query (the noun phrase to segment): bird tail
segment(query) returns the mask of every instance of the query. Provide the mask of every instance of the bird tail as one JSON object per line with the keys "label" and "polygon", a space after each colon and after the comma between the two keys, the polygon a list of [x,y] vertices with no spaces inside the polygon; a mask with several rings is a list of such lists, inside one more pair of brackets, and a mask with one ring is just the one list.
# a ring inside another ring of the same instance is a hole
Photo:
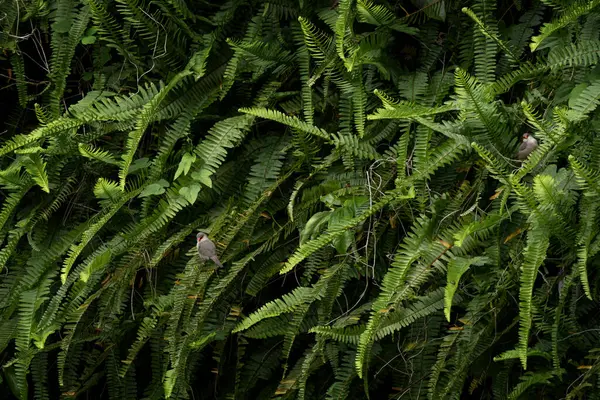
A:
{"label": "bird tail", "polygon": [[218,267],[223,268],[223,266],[216,255],[214,256],[212,256],[211,259]]}

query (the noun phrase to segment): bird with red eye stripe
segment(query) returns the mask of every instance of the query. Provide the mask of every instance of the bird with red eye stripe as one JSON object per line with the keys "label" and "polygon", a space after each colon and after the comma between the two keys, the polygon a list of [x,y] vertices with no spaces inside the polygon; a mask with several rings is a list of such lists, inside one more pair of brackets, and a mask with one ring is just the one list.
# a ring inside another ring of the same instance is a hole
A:
{"label": "bird with red eye stripe", "polygon": [[208,238],[207,234],[203,232],[199,232],[197,235],[197,249],[199,256],[201,260],[205,261],[210,259],[219,267],[223,267],[216,254],[216,247],[214,243]]}
{"label": "bird with red eye stripe", "polygon": [[538,141],[529,133],[527,132],[522,135],[522,142],[520,146],[519,150],[517,154],[517,159],[521,161],[525,160],[538,146]]}

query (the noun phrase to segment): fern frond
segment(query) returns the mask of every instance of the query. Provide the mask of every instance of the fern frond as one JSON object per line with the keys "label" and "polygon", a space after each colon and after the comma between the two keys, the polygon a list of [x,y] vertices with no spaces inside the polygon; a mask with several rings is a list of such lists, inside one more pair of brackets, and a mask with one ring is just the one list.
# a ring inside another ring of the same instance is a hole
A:
{"label": "fern frond", "polygon": [[[520,67],[496,79],[497,80],[491,84],[491,91],[496,95],[504,93],[512,88],[517,83],[523,80],[531,79],[541,74],[551,67],[541,63],[537,64],[533,64],[527,61],[520,65]],[[563,62],[564,59],[558,59],[557,57],[556,62]]]}
{"label": "fern frond", "polygon": [[582,285],[585,293],[588,298],[592,300],[587,270],[588,257],[590,253],[590,246],[594,233],[594,228],[597,218],[597,207],[594,205],[596,196],[587,196],[582,199],[580,215],[580,229],[578,233],[578,242],[579,248],[577,252],[578,260],[577,267]]}
{"label": "fern frond", "polygon": [[46,170],[47,165],[46,163],[39,154],[30,154],[24,164],[27,171],[35,183],[37,183],[42,189],[44,191],[48,193],[50,192],[49,181],[48,176]]}
{"label": "fern frond", "polygon": [[368,361],[372,345],[377,331],[393,298],[397,297],[397,288],[401,287],[404,281],[409,268],[422,254],[421,245],[426,240],[426,233],[431,222],[421,218],[415,221],[412,231],[406,237],[403,244],[400,249],[396,254],[391,269],[384,275],[382,290],[372,306],[372,312],[366,327],[360,338],[355,361],[355,366],[359,377],[363,377],[364,364]]}
{"label": "fern frond", "polygon": [[574,172],[577,179],[577,183],[585,190],[590,190],[595,193],[591,195],[596,195],[600,194],[600,184],[598,184],[600,176],[600,171],[597,171],[586,166],[582,163],[573,155],[569,155],[568,159]]}
{"label": "fern frond", "polygon": [[[299,16],[298,20],[304,36],[304,41],[312,57],[323,62],[331,59],[332,53],[335,54],[335,49],[333,46],[332,38],[322,32],[313,24],[308,20]],[[324,65],[330,64],[328,63]]]}
{"label": "fern frond", "polygon": [[109,164],[116,165],[120,164],[118,162],[108,151],[95,148],[91,145],[87,145],[83,143],[79,143],[78,147],[80,154],[87,158],[93,159]]}
{"label": "fern frond", "polygon": [[533,127],[537,129],[537,135],[545,140],[550,140],[557,144],[559,138],[564,131],[564,125],[554,125],[550,126],[546,121],[541,120],[539,115],[535,111],[532,105],[523,101],[521,105],[525,115],[528,121]]}
{"label": "fern frond", "polygon": [[85,122],[76,119],[64,118],[59,118],[41,127],[37,128],[27,135],[16,135],[4,144],[0,149],[0,156],[5,155],[17,149],[33,143],[38,140],[72,129],[77,128]]}
{"label": "fern frond", "polygon": [[304,37],[300,25],[294,25],[294,37],[298,47],[296,52],[296,56],[299,66],[300,77],[302,84],[301,88],[303,112],[305,121],[310,125],[314,125],[314,118],[313,92],[308,83],[310,76],[310,54],[308,49],[304,42]]}
{"label": "fern frond", "polygon": [[106,43],[107,46],[115,48],[125,59],[135,65],[139,63],[134,43],[131,37],[122,31],[120,26],[113,16],[108,12],[103,0],[87,0],[92,14],[92,18],[99,30],[101,40]]}
{"label": "fern frond", "polygon": [[335,27],[336,49],[338,57],[344,61],[346,60],[346,51],[345,46],[349,40],[353,33],[352,30],[352,23],[354,1],[350,0],[340,0],[339,6],[339,15],[337,19]]}
{"label": "fern frond", "polygon": [[505,53],[514,63],[519,63],[519,59],[513,52],[498,36],[496,31],[489,28],[483,21],[481,21],[473,11],[467,7],[463,7],[462,12],[470,17],[475,23],[482,34],[488,38],[494,41]]}
{"label": "fern frond", "polygon": [[596,40],[590,41],[582,41],[575,44],[571,44],[563,47],[559,47],[549,54],[548,59],[547,66],[552,69],[556,69],[565,67],[582,66],[588,66],[597,64],[600,59],[600,41]]}
{"label": "fern frond", "polygon": [[529,372],[520,378],[521,382],[516,385],[508,395],[507,399],[514,400],[519,399],[531,386],[535,385],[542,384],[546,385],[550,383],[550,379],[554,377],[554,373],[551,371],[547,372],[539,372],[535,373]]}
{"label": "fern frond", "polygon": [[15,77],[17,88],[18,97],[19,103],[22,108],[26,107],[29,100],[28,95],[28,90],[26,84],[25,66],[24,65],[23,54],[16,53],[11,56],[11,63],[15,73]]}
{"label": "fern frond", "polygon": [[324,130],[292,116],[286,115],[276,110],[271,110],[263,108],[258,108],[243,108],[239,109],[240,112],[254,116],[275,121],[315,136],[326,140],[330,139],[330,134]]}
{"label": "fern frond", "polygon": [[548,232],[541,228],[536,227],[528,232],[527,239],[527,245],[524,251],[524,257],[520,279],[519,308],[519,319],[520,323],[519,334],[519,357],[524,369],[527,368],[527,355],[529,347],[529,333],[532,323],[532,299],[534,283],[540,266],[544,261],[549,244]]}
{"label": "fern frond", "polygon": [[370,208],[349,221],[344,225],[322,235],[317,238],[306,243],[300,246],[294,254],[289,258],[284,267],[280,270],[280,274],[284,274],[290,271],[307,257],[332,242],[338,237],[348,230],[354,227],[372,215],[379,211],[393,200],[395,196],[391,195],[388,195],[376,203],[373,204]]}
{"label": "fern frond", "polygon": [[587,1],[577,2],[564,11],[559,19],[543,25],[538,36],[533,37],[530,46],[531,50],[534,51],[540,46],[543,41],[556,31],[563,28],[576,20],[581,16],[587,14],[600,4],[600,1],[596,0]]}
{"label": "fern frond", "polygon": [[377,159],[379,155],[378,154],[374,147],[363,141],[359,137],[352,135],[346,135],[340,132],[340,133],[332,135],[332,141],[335,146],[343,151],[356,157],[359,159]]}
{"label": "fern frond", "polygon": [[595,80],[579,94],[574,102],[570,103],[570,108],[572,111],[569,116],[573,121],[578,122],[583,120],[599,106],[600,102],[600,80]]}
{"label": "fern frond", "polygon": [[450,313],[455,293],[458,287],[459,281],[463,274],[469,269],[471,265],[480,263],[485,260],[481,257],[477,258],[468,258],[456,257],[449,261],[447,268],[447,284],[444,291],[444,313],[447,321],[450,322]]}
{"label": "fern frond", "polygon": [[[50,71],[49,76],[53,85],[53,89],[50,94],[50,112],[55,117],[60,116],[60,102],[62,99],[66,85],[66,78],[70,71],[70,66],[74,56],[76,47],[79,43],[89,22],[90,16],[90,9],[86,7],[77,8],[74,1],[60,1],[56,10],[51,42],[52,50],[52,56],[50,62]],[[74,10],[78,11],[75,18],[73,18]]]}
{"label": "fern frond", "polygon": [[171,90],[184,78],[193,72],[187,69],[179,73],[148,102],[144,106],[139,115],[136,121],[135,130],[129,133],[127,143],[127,150],[122,156],[121,168],[119,174],[121,191],[125,190],[126,179],[129,169],[134,157],[141,139],[152,119],[157,108]]}
{"label": "fern frond", "polygon": [[448,105],[439,107],[425,107],[409,103],[402,103],[391,109],[378,109],[375,114],[370,115],[366,118],[370,120],[387,119],[409,119],[445,113],[450,111],[457,110],[456,106],[452,105]]}
{"label": "fern frond", "polygon": [[482,25],[486,28],[483,30],[478,30],[473,33],[473,45],[475,74],[480,82],[487,83],[492,82],[495,74],[497,53],[498,53],[498,42],[492,38],[497,35],[497,21],[493,17],[496,7],[496,2],[489,0],[481,0],[473,3],[473,15],[478,14],[482,17]]}
{"label": "fern frond", "polygon": [[[419,319],[424,318],[442,309],[446,308],[448,300],[445,298],[444,289],[440,288],[431,292],[426,296],[417,297],[410,305],[403,309],[387,313],[380,323],[375,336],[375,340],[380,340],[386,336],[390,335],[401,329],[409,326]],[[460,301],[460,296],[455,298],[456,303]],[[453,299],[448,299],[451,303]]]}
{"label": "fern frond", "polygon": [[133,198],[140,194],[141,189],[138,189],[121,195],[119,200],[106,209],[95,218],[93,222],[83,235],[82,239],[78,245],[72,245],[69,250],[69,254],[63,264],[61,271],[61,280],[64,285],[71,269],[77,258],[82,251],[93,238],[100,229],[120,210],[123,205]]}
{"label": "fern frond", "polygon": [[34,185],[26,184],[16,191],[9,194],[4,199],[0,213],[0,230],[3,230],[6,223],[14,212],[17,207],[22,199],[31,188]]}

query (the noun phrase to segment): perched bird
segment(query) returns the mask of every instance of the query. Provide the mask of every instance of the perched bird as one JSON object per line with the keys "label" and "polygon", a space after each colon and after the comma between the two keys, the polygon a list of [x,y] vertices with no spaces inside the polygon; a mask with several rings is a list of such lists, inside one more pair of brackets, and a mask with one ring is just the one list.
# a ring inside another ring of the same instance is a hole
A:
{"label": "perched bird", "polygon": [[526,159],[538,146],[538,142],[533,136],[528,133],[524,133],[523,136],[522,142],[518,151],[517,156],[518,160],[522,161]]}
{"label": "perched bird", "polygon": [[204,261],[210,259],[219,267],[223,267],[216,254],[216,247],[214,243],[208,238],[207,234],[203,232],[199,232],[197,235],[197,248],[200,259]]}

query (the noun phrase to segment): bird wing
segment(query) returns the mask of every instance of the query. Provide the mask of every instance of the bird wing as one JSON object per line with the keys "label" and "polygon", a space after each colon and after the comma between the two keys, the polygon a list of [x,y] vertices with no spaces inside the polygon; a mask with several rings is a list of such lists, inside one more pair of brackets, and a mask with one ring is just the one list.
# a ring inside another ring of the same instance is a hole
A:
{"label": "bird wing", "polygon": [[527,149],[528,145],[528,142],[526,141],[522,141],[521,145],[520,146],[519,151],[523,151],[523,150]]}
{"label": "bird wing", "polygon": [[222,264],[216,255],[215,255],[211,257],[211,260],[219,267],[223,268],[223,265]]}
{"label": "bird wing", "polygon": [[520,146],[519,150],[517,154],[517,159],[521,160],[521,161],[526,159],[529,155],[535,148],[536,147],[535,145],[536,143],[533,144],[528,141],[524,141]]}
{"label": "bird wing", "polygon": [[198,248],[205,256],[210,257],[211,257],[216,254],[216,247],[214,243],[212,241],[208,240],[203,240],[199,242]]}
{"label": "bird wing", "polygon": [[198,242],[197,245],[197,251],[199,256],[201,260],[205,260],[209,258],[207,257],[203,254],[203,250],[202,250],[200,242]]}

